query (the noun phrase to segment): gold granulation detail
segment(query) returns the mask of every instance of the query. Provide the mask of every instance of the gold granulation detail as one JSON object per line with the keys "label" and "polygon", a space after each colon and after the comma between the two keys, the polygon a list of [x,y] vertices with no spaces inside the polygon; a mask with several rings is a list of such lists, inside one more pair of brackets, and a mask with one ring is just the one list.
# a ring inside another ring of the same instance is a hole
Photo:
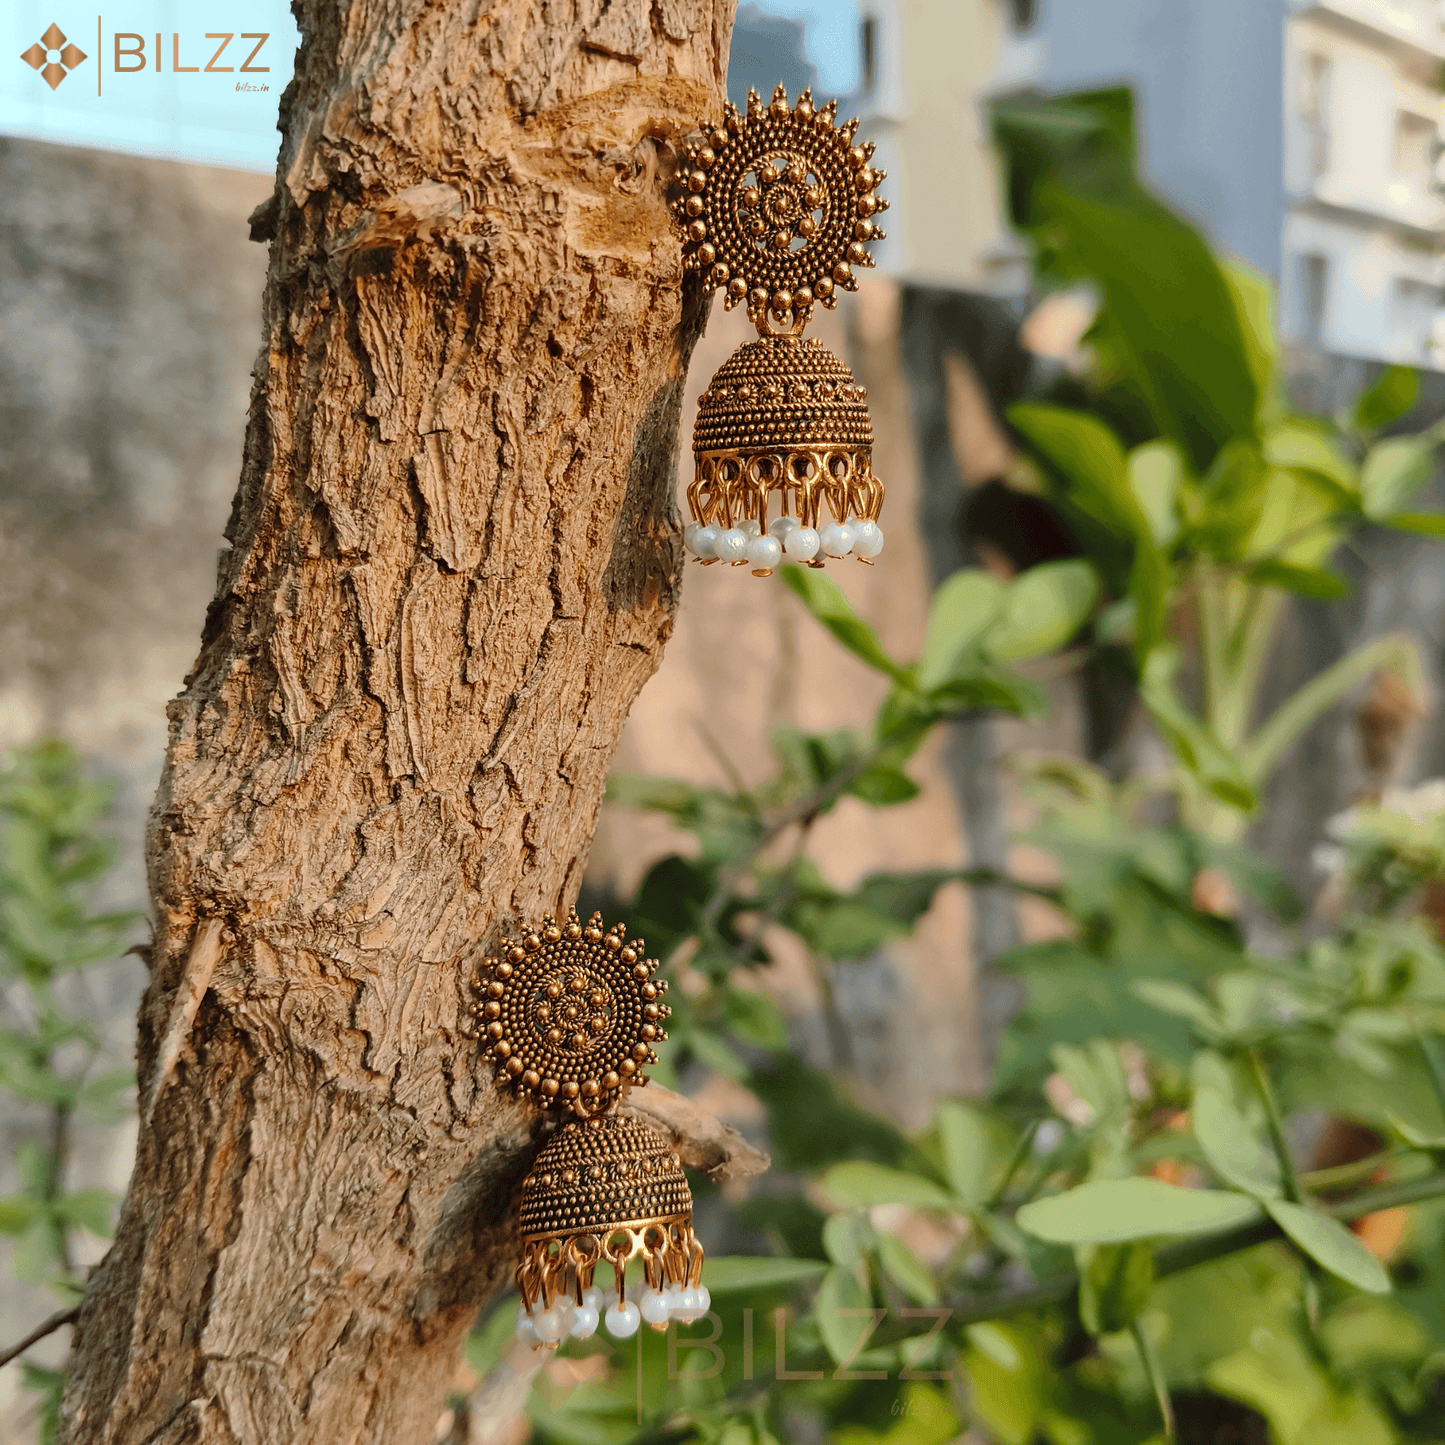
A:
{"label": "gold granulation detail", "polygon": [[502,938],[498,956],[485,958],[473,985],[478,1000],[470,1008],[474,1032],[480,1035],[496,1067],[496,1084],[544,1108],[556,1107],[585,1119],[610,1109],[626,1086],[646,1084],[645,1066],[658,1061],[652,1044],[667,1039],[662,1026],[672,1010],[661,1000],[668,984],[652,980],[658,961],[645,958],[643,939],[628,941],[622,924],[604,930],[598,913],[583,926],[574,909],[561,924],[550,917],[518,939]]}
{"label": "gold granulation detail", "polygon": [[686,150],[674,213],[685,237],[684,265],[700,275],[707,290],[722,290],[728,310],[742,303],[761,335],[800,335],[817,303],[834,308],[839,290],[857,290],[856,270],[874,265],[868,244],[885,236],[874,218],[889,205],[875,193],[886,173],[872,166],[873,143],[854,144],[857,119],[836,125],[836,101],[817,108],[808,89],[792,104],[780,84],[767,106],[750,90],[746,113],[727,103],[723,121]]}

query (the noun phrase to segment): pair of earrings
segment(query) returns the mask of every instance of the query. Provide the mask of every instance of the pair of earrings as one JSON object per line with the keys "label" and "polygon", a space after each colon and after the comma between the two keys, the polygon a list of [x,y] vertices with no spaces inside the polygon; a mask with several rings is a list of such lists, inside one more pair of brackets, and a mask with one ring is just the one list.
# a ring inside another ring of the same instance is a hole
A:
{"label": "pair of earrings", "polygon": [[[781,84],[766,107],[752,90],[745,115],[728,104],[723,122],[687,150],[675,215],[684,232],[684,265],[702,276],[705,289],[723,291],[727,310],[744,303],[760,338],[741,347],[715,375],[701,398],[694,434],[695,478],[687,493],[693,521],[684,531],[685,545],[700,563],[751,564],[755,576],[767,576],[785,558],[816,567],[850,555],[867,564],[883,550],[884,537],[877,521],[885,490],[871,469],[873,433],[864,390],[845,365],[815,338],[801,339],[816,303],[834,309],[839,292],[858,288],[855,269],[874,265],[866,245],[885,236],[873,218],[889,205],[875,193],[886,172],[872,166],[873,144],[854,145],[857,120],[836,126],[836,101],[816,109],[808,89],[791,105]],[[772,498],[778,498],[779,516],[769,521]]]}
{"label": "pair of earrings", "polygon": [[[653,980],[659,963],[645,957],[643,939],[628,942],[622,924],[605,931],[599,914],[583,925],[573,910],[561,925],[549,917],[519,940],[502,939],[499,956],[486,958],[474,984],[479,997],[470,1010],[496,1069],[495,1084],[522,1100],[567,1116],[539,1153],[521,1189],[518,1338],[534,1346],[555,1346],[565,1337],[588,1338],[602,1321],[615,1338],[631,1337],[644,1321],[656,1329],[702,1317],[711,1303],[700,1278],[704,1253],[692,1230],[690,1192],[681,1163],[661,1133],[617,1109],[628,1087],[646,1085],[645,1066],[658,1060],[653,1045],[665,1040],[667,982]],[[637,1301],[628,1299],[625,1270],[632,1259],[641,1259],[645,1284]],[[596,1282],[610,1267],[614,1286],[606,1292]]]}
{"label": "pair of earrings", "polygon": [[[817,303],[832,310],[839,292],[858,288],[854,269],[873,265],[866,243],[885,236],[872,218],[889,206],[875,192],[886,173],[871,166],[872,144],[854,145],[857,121],[836,125],[836,101],[816,109],[807,89],[792,105],[780,85],[767,108],[751,90],[745,115],[728,104],[723,121],[687,150],[675,212],[685,234],[684,264],[732,308],[743,303],[759,334],[719,369],[701,400],[693,441],[696,466],[684,543],[700,563],[751,564],[755,576],[768,576],[784,557],[815,567],[851,555],[868,564],[884,547],[877,520],[885,492],[872,470],[872,428],[864,389],[818,339],[801,337]],[[521,1191],[518,1338],[538,1348],[593,1335],[602,1321],[615,1338],[702,1317],[710,1305],[683,1167],[662,1134],[618,1108],[629,1087],[643,1085],[670,1012],[641,938],[629,943],[621,924],[604,930],[599,914],[583,925],[573,910],[561,925],[551,917],[483,962],[472,1012],[502,1090],[566,1117],[539,1153]],[[640,1258],[645,1284],[637,1302],[628,1298],[625,1270]],[[598,1285],[611,1267],[613,1287]]]}

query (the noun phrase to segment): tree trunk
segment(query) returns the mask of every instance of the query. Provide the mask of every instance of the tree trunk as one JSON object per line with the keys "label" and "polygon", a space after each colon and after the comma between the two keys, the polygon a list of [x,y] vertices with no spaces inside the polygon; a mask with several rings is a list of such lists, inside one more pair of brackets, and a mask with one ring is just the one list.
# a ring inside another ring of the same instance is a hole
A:
{"label": "tree trunk", "polygon": [[472,1316],[510,1269],[513,1193],[535,1149],[537,1120],[499,1097],[463,1027],[470,955],[516,921],[566,908],[576,893],[616,739],[634,696],[657,666],[676,603],[681,557],[673,499],[679,399],[704,308],[687,295],[665,200],[678,140],[720,109],[732,0],[515,0],[439,5],[417,0],[303,0],[296,77],[282,104],[283,142],[276,194],[253,223],[272,243],[258,365],[239,490],[197,664],[170,712],[170,745],[147,844],[156,931],[138,1029],[142,1119],[137,1163],[112,1250],[90,1283],[77,1329],[61,1434],[66,1442],[387,1443],[430,1441]]}

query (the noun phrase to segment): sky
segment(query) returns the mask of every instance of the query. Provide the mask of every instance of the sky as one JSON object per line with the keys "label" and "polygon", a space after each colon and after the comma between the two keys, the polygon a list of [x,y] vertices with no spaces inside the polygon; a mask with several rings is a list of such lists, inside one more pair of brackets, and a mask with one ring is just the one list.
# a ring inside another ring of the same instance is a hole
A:
{"label": "sky", "polygon": [[[279,141],[275,127],[279,97],[289,81],[298,35],[286,0],[108,0],[104,7],[88,6],[81,0],[0,0],[0,133],[269,173],[274,170]],[[817,70],[819,94],[843,96],[858,88],[857,0],[766,0],[760,7],[768,15],[802,23],[807,57]]]}

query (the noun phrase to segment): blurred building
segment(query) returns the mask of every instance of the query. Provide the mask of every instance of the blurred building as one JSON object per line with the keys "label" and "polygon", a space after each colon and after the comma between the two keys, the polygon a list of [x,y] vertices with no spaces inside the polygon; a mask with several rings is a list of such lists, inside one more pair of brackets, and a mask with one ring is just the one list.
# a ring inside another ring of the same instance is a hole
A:
{"label": "blurred building", "polygon": [[1305,347],[1347,356],[1445,369],[1445,315],[1441,309],[1445,264],[1445,208],[1438,171],[1442,68],[1445,64],[1445,7],[1436,0],[1328,0],[1296,6],[1287,21],[1284,78],[1285,173],[1288,202],[1283,228],[1281,286],[1285,334]]}
{"label": "blurred building", "polygon": [[1299,347],[1306,367],[1311,354],[1445,369],[1445,202],[1441,202],[1439,168],[1442,69],[1445,65],[1445,6],[1437,0],[1175,0],[1166,7],[1149,0],[1014,0],[994,83],[995,90],[1036,89],[1050,93],[1122,83],[1135,89],[1143,170],[1165,199],[1196,221],[1219,246],[1279,281],[1282,335]]}

